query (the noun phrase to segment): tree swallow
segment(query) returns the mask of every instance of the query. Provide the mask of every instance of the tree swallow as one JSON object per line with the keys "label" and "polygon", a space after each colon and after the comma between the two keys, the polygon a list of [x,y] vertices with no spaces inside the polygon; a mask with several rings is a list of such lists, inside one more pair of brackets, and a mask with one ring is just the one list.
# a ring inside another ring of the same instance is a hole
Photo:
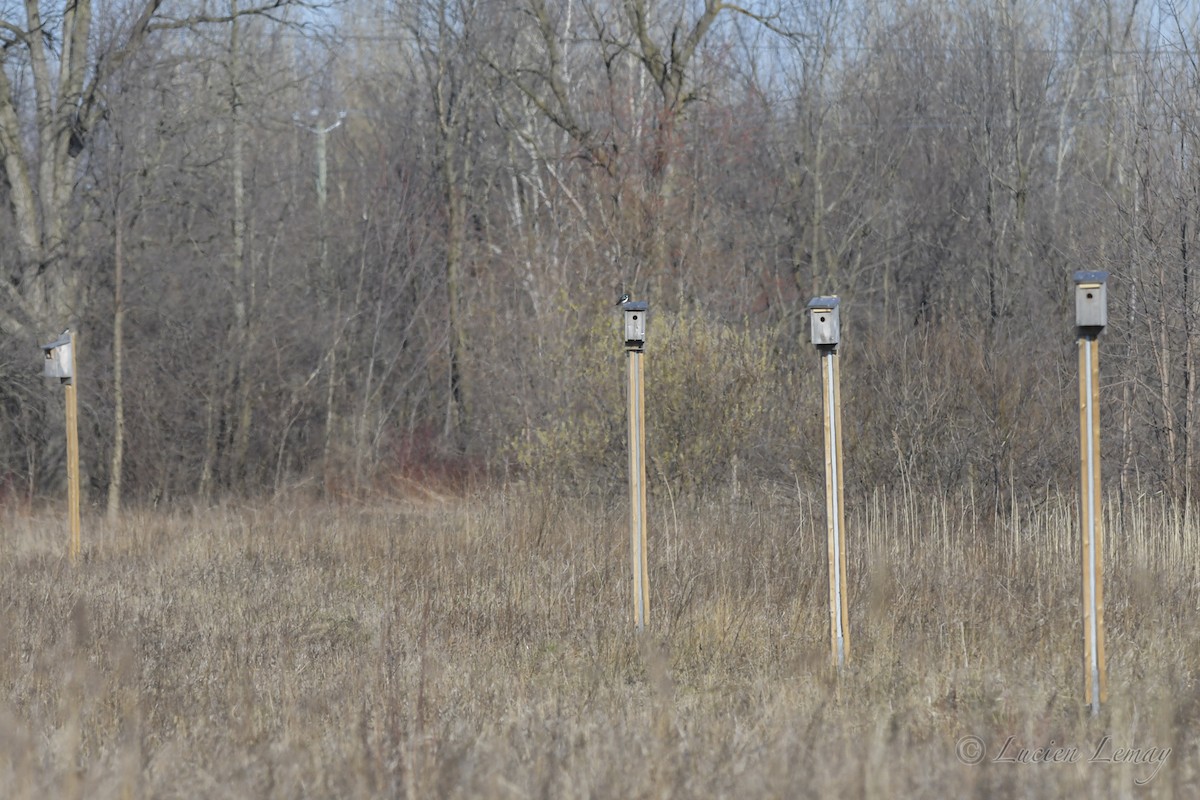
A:
{"label": "tree swallow", "polygon": [[630,297],[629,293],[623,293],[615,305],[620,306],[630,302]]}

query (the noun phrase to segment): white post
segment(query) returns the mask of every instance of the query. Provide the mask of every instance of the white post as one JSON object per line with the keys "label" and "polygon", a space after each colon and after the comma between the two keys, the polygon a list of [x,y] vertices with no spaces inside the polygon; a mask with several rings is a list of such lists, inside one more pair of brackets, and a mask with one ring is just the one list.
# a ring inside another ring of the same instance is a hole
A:
{"label": "white post", "polygon": [[844,666],[848,656],[847,610],[845,600],[845,550],[843,540],[844,521],[842,475],[840,402],[840,377],[836,350],[829,348],[820,354],[825,366],[823,370],[825,420],[828,540],[830,563],[830,602],[832,658],[839,669]]}
{"label": "white post", "polygon": [[627,378],[630,508],[630,534],[632,573],[632,591],[635,627],[639,632],[647,627],[650,607],[648,574],[645,448],[644,370],[646,317],[649,309],[645,302],[627,302],[622,303],[624,310],[624,340],[627,363]]}
{"label": "white post", "polygon": [[42,346],[44,357],[43,373],[45,377],[57,378],[64,387],[66,428],[68,487],[68,509],[70,536],[68,551],[69,559],[73,565],[80,555],[81,545],[79,453],[77,416],[76,357],[76,341],[74,332],[67,328],[56,341]]}
{"label": "white post", "polygon": [[1080,493],[1080,517],[1084,638],[1084,666],[1085,700],[1094,716],[1099,714],[1101,704],[1107,701],[1106,661],[1104,649],[1103,562],[1103,532],[1100,481],[1099,353],[1098,338],[1107,321],[1106,284],[1108,274],[1104,272],[1077,272],[1074,276],[1076,287],[1076,316],[1079,356],[1080,435],[1081,488]]}
{"label": "white post", "polygon": [[842,443],[839,359],[837,349],[840,342],[840,303],[837,297],[817,297],[809,303],[812,343],[818,347],[822,366],[827,522],[827,543],[829,562],[829,608],[832,664],[840,670],[850,659],[850,640],[848,619]]}
{"label": "white post", "polygon": [[1098,342],[1095,335],[1085,335],[1080,339],[1081,443],[1081,525],[1084,580],[1083,591],[1085,634],[1085,700],[1091,707],[1093,715],[1098,714],[1101,702],[1107,700],[1106,674],[1104,661],[1102,525],[1099,483],[1100,476],[1098,387]]}

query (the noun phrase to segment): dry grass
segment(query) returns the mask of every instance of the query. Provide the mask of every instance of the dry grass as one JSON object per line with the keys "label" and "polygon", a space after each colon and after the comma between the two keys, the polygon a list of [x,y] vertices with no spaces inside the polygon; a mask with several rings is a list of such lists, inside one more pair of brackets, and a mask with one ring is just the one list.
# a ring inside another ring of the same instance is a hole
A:
{"label": "dry grass", "polygon": [[[513,489],[434,508],[402,504],[355,508],[285,504],[128,516],[116,531],[87,520],[84,563],[68,566],[60,515],[7,516],[0,548],[0,795],[7,798],[454,797],[1193,797],[1200,794],[1200,639],[1194,631],[1200,595],[1197,521],[1153,501],[1110,513],[1106,586],[1110,701],[1095,720],[1083,708],[1078,555],[1071,502],[1061,499],[982,518],[968,500],[916,501],[878,497],[850,505],[852,664],[839,679],[829,669],[822,509],[805,498],[764,491],[750,500],[678,507],[656,503],[651,522],[652,630],[640,638],[631,630],[624,504],[598,508]],[[994,761],[1010,735],[1012,746],[1076,748],[1077,763],[1037,765]],[[1108,747],[1172,749],[1163,766],[1089,762],[1108,736]],[[955,745],[970,734],[988,746],[982,765],[960,764]]]}

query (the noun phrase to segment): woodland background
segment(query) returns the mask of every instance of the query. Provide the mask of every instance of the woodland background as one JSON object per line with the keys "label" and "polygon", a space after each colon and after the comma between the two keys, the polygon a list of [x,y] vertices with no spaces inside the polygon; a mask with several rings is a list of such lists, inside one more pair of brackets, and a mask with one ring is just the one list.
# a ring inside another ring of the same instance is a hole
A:
{"label": "woodland background", "polygon": [[[1195,4],[1133,0],[748,0],[742,9],[718,0],[72,0],[0,0],[0,696],[0,795],[11,797],[1134,797],[1200,797],[1200,521],[1193,499],[1200,475],[1200,288],[1194,279],[1200,194],[1200,22]],[[1078,522],[1078,389],[1071,273],[1109,270],[1109,325],[1101,340],[1105,504],[1104,617],[1109,696],[1096,717],[1084,704]],[[815,294],[840,294],[851,661],[831,670],[818,361],[803,308]],[[616,298],[625,290],[651,304],[646,360],[651,616],[642,633],[630,621],[623,352]],[[40,347],[69,325],[77,331],[87,527],[78,564],[65,556],[63,389],[42,377]],[[1006,744],[1171,751],[1155,768],[1143,763],[1014,764],[996,761]],[[984,745],[981,764],[962,757],[969,741]]]}
{"label": "woodland background", "polygon": [[1187,502],[1200,480],[1200,293],[1195,272],[1200,180],[1200,30],[1194,5],[1117,0],[785,1],[734,6],[719,0],[414,0],[410,2],[0,2],[0,429],[0,483],[9,502],[57,492],[63,471],[62,392],[40,376],[39,347],[69,325],[78,329],[82,440],[88,498],[108,507],[299,490],[338,496],[445,491],[497,477],[605,497],[624,485],[623,365],[614,300],[623,290],[651,303],[646,377],[651,484],[681,496],[751,484],[821,485],[819,380],[803,307],[813,294],[841,295],[847,491],[956,491],[996,508],[1073,489],[1077,476],[1077,386],[1070,276],[1075,269],[1110,270],[1110,324],[1102,340],[1105,479],[1124,499],[1156,494]]}

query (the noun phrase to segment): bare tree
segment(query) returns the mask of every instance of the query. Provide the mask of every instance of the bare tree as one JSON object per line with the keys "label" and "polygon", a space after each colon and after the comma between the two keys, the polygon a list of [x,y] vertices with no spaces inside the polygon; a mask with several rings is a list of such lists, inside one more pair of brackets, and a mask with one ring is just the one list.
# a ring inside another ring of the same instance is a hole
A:
{"label": "bare tree", "polygon": [[[90,145],[93,130],[104,111],[102,86],[156,31],[227,22],[241,15],[280,15],[294,0],[277,0],[241,9],[236,4],[226,13],[197,13],[171,17],[162,10],[163,0],[147,0],[129,9],[128,24],[114,39],[97,48],[92,35],[93,7],[91,0],[78,0],[61,7],[32,0],[24,3],[20,16],[8,5],[0,18],[1,68],[0,73],[0,158],[8,188],[7,201],[15,222],[17,259],[5,284],[10,300],[0,321],[7,330],[35,336],[46,324],[53,326],[76,315],[80,278],[70,261],[67,248],[69,216],[78,164]],[[32,144],[21,134],[28,122],[35,133]],[[13,83],[13,74],[21,75],[21,82]]]}
{"label": "bare tree", "polygon": [[[704,95],[695,78],[702,49],[720,19],[738,14],[774,27],[779,15],[758,14],[722,0],[707,0],[698,8],[636,0],[618,5],[588,2],[552,6],[541,0],[528,0],[523,10],[531,22],[525,40],[532,45],[511,53],[485,52],[489,65],[567,136],[575,153],[618,185],[604,193],[613,199],[613,218],[626,220],[620,239],[635,241],[635,247],[621,259],[627,283],[663,282],[669,274],[680,293],[687,295],[687,278],[674,263],[681,249],[677,236],[671,235],[672,221],[679,216],[678,157],[682,149],[681,126],[687,118],[688,108]],[[610,96],[615,114],[597,113],[594,96]],[[574,54],[576,42],[595,42],[586,58]],[[599,76],[599,84],[588,84],[589,76]]]}
{"label": "bare tree", "polygon": [[474,39],[482,37],[479,3],[474,0],[436,0],[412,5],[407,25],[416,42],[416,55],[429,99],[436,133],[433,150],[442,191],[445,211],[445,286],[447,301],[448,345],[448,390],[444,434],[447,441],[461,440],[470,426],[465,372],[467,368],[469,347],[466,319],[466,253],[467,221],[476,155],[474,145],[480,107],[487,94],[474,50]]}

